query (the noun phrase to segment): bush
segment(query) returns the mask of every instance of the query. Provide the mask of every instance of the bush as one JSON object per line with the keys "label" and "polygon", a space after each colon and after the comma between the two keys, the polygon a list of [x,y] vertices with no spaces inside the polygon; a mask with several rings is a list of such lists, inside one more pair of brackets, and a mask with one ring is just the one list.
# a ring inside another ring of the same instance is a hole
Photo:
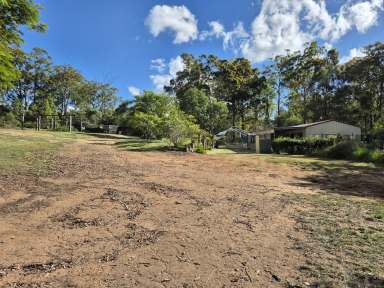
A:
{"label": "bush", "polygon": [[196,148],[195,152],[201,154],[206,154],[207,152],[207,150],[203,148],[205,147],[202,145],[198,145]]}
{"label": "bush", "polygon": [[373,149],[368,146],[360,146],[357,142],[349,141],[343,141],[325,150],[325,156],[331,158],[335,159],[352,160],[377,163],[384,164],[384,151],[377,149]]}
{"label": "bush", "polygon": [[384,128],[376,128],[375,130],[374,128],[373,135],[372,133],[374,144],[379,148],[384,149]]}
{"label": "bush", "polygon": [[353,141],[342,141],[330,147],[325,150],[325,155],[330,158],[337,159],[353,159],[354,152],[358,147],[357,143]]}
{"label": "bush", "polygon": [[15,128],[19,126],[20,122],[18,121],[13,113],[6,113],[2,115],[0,115],[0,127],[5,128]]}
{"label": "bush", "polygon": [[369,158],[371,162],[377,163],[384,164],[384,151],[383,151],[376,149],[371,151],[370,150]]}
{"label": "bush", "polygon": [[273,141],[272,145],[274,152],[278,153],[283,152],[290,154],[313,154],[320,150],[324,149],[329,146],[333,145],[335,140],[330,138],[305,138],[307,139],[297,138],[279,137]]}

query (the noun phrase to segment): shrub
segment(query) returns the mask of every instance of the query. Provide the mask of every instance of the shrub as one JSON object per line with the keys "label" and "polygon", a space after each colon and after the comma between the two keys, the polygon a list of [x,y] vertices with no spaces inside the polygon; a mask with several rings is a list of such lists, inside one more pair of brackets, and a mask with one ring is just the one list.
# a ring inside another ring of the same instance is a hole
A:
{"label": "shrub", "polygon": [[384,149],[384,128],[375,128],[373,132],[373,139],[376,146],[376,147]]}
{"label": "shrub", "polygon": [[304,138],[306,139],[297,138],[279,137],[274,140],[272,144],[273,149],[276,153],[285,152],[289,154],[313,154],[318,151],[330,146],[333,145],[335,140],[330,138]]}
{"label": "shrub", "polygon": [[384,152],[380,150],[376,149],[371,151],[370,150],[369,156],[369,160],[372,162],[377,163],[384,164]]}
{"label": "shrub", "polygon": [[342,141],[326,149],[325,152],[326,156],[330,158],[337,159],[353,159],[354,153],[358,146],[356,142],[352,141]]}
{"label": "shrub", "polygon": [[365,161],[369,161],[370,157],[370,151],[367,147],[359,146],[354,150],[353,155],[354,159],[359,160]]}
{"label": "shrub", "polygon": [[370,148],[369,146],[360,146],[357,142],[351,141],[343,141],[332,146],[324,150],[323,156],[330,158],[337,159],[349,160],[353,160],[383,164],[384,164],[384,151],[377,149]]}
{"label": "shrub", "polygon": [[206,154],[207,152],[207,150],[203,148],[205,147],[202,145],[198,145],[196,148],[195,152],[201,154]]}
{"label": "shrub", "polygon": [[2,115],[0,115],[0,127],[5,128],[15,128],[19,126],[20,122],[18,121],[13,113],[6,113]]}

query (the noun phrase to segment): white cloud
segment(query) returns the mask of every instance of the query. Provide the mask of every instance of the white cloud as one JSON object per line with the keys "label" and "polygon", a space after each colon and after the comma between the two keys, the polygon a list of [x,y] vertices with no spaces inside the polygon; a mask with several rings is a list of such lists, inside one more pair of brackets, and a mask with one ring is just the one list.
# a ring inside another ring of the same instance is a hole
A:
{"label": "white cloud", "polygon": [[366,55],[364,51],[360,48],[354,48],[350,50],[348,55],[344,56],[340,59],[340,63],[343,63],[341,64],[348,62],[353,59],[355,58],[364,57]]}
{"label": "white cloud", "polygon": [[134,96],[140,95],[141,94],[141,90],[138,88],[134,86],[129,86],[128,89],[130,93]]}
{"label": "white cloud", "polygon": [[145,22],[149,29],[152,35],[156,37],[161,33],[167,30],[172,30],[175,34],[174,43],[177,44],[188,42],[197,39],[198,33],[197,21],[194,15],[189,11],[187,7],[181,6],[155,5],[151,10]]}
{"label": "white cloud", "polygon": [[358,32],[363,33],[376,24],[380,13],[384,8],[384,0],[348,1],[342,5],[337,13],[332,14],[328,11],[324,0],[264,0],[259,14],[252,23],[252,32],[249,38],[239,43],[239,48],[242,52],[244,56],[254,62],[260,62],[280,54],[285,54],[287,50],[295,51],[303,49],[305,43],[315,40],[322,40],[328,42],[333,42],[339,39],[351,30],[355,28]]}
{"label": "white cloud", "polygon": [[151,61],[150,69],[158,71],[160,73],[161,73],[165,70],[167,66],[165,62],[165,59],[161,58],[156,59],[152,60]]}
{"label": "white cloud", "polygon": [[208,23],[210,30],[203,31],[200,35],[200,40],[205,40],[209,38],[222,38],[223,42],[223,46],[224,50],[231,48],[238,52],[238,47],[240,47],[245,40],[249,38],[249,34],[246,31],[242,22],[238,22],[234,27],[232,31],[226,32],[225,27],[219,21],[213,21]]}
{"label": "white cloud", "polygon": [[218,21],[212,21],[207,24],[210,26],[210,30],[206,30],[201,32],[199,38],[201,40],[205,40],[212,37],[219,38],[224,36],[226,32],[224,26]]}
{"label": "white cloud", "polygon": [[332,44],[328,42],[325,42],[323,45],[326,50],[328,51],[334,48]]}
{"label": "white cloud", "polygon": [[282,54],[286,54],[287,50],[293,51],[302,50],[307,42],[316,40],[321,41],[329,48],[338,40],[347,33],[353,30],[363,34],[370,28],[377,25],[380,14],[384,9],[384,0],[346,0],[335,13],[328,10],[325,0],[262,0],[260,11],[252,23],[250,33],[245,29],[242,22],[238,22],[232,29],[227,31],[222,23],[214,21],[208,23],[209,29],[199,34],[196,17],[184,6],[176,6],[158,5],[153,7],[146,21],[151,32],[155,37],[168,29],[175,33],[174,43],[184,43],[198,38],[203,41],[211,38],[222,39],[224,49],[232,49],[236,53],[241,52],[243,56],[254,62],[260,62]]}
{"label": "white cloud", "polygon": [[181,57],[177,56],[176,58],[172,58],[167,66],[168,68],[168,73],[158,74],[154,75],[150,75],[150,78],[158,91],[162,91],[164,87],[165,86],[169,85],[171,80],[175,78],[177,75],[177,73],[183,70],[185,66],[183,61]]}
{"label": "white cloud", "polygon": [[165,88],[163,87],[169,85],[169,84],[173,77],[168,74],[158,74],[156,75],[150,75],[150,79],[151,79],[157,91],[161,91]]}
{"label": "white cloud", "polygon": [[181,56],[177,56],[176,58],[172,58],[170,61],[169,66],[169,73],[174,79],[177,75],[177,73],[183,70],[184,70],[185,65]]}

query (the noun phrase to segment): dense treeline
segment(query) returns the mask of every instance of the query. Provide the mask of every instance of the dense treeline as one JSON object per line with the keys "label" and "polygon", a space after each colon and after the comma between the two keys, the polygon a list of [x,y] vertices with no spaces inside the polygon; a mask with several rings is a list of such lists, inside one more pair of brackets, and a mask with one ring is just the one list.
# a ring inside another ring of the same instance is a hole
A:
{"label": "dense treeline", "polygon": [[[177,74],[177,78],[172,80],[170,86],[166,87],[166,91],[174,93],[181,103],[190,89],[196,89],[219,102],[224,101],[228,106],[230,124],[251,130],[273,125],[281,126],[313,122],[328,119],[333,119],[360,126],[368,133],[376,128],[384,126],[384,43],[377,43],[364,48],[365,56],[353,59],[346,63],[340,63],[338,53],[336,49],[327,50],[314,42],[308,44],[302,52],[299,51],[276,57],[271,65],[267,66],[261,71],[252,67],[247,59],[223,60],[211,55],[198,58],[188,55],[182,55],[185,65],[185,69]],[[191,107],[184,107],[183,111],[189,111]]]}
{"label": "dense treeline", "polygon": [[3,0],[0,4],[0,30],[1,34],[0,45],[0,111],[1,125],[16,126],[24,122],[28,125],[33,125],[37,115],[52,115],[63,116],[71,113],[94,125],[113,122],[114,110],[118,99],[117,94],[117,89],[107,83],[100,83],[88,80],[76,69],[68,65],[54,65],[51,58],[45,50],[36,47],[29,53],[22,51],[20,46],[23,42],[20,26],[24,25],[34,30],[44,31],[45,27],[39,20],[39,11],[40,7],[29,0],[17,0],[9,1]]}
{"label": "dense treeline", "polygon": [[237,126],[247,130],[261,129],[273,126],[283,126],[332,119],[362,127],[365,135],[384,135],[384,44],[379,42],[365,47],[363,57],[353,59],[345,63],[340,63],[338,51],[319,46],[316,42],[308,44],[302,51],[292,52],[277,57],[262,69],[255,68],[246,58],[221,59],[213,55],[203,55],[197,58],[188,54],[182,54],[184,68],[164,89],[164,93],[155,93],[148,91],[136,96],[133,101],[124,102],[117,106],[117,90],[109,84],[90,81],[84,78],[79,71],[70,66],[54,65],[47,52],[37,47],[27,54],[20,49],[22,41],[21,25],[37,31],[44,31],[45,27],[39,20],[39,7],[31,0],[1,0],[0,19],[0,93],[2,102],[0,108],[0,123],[14,123],[19,124],[22,119],[33,120],[36,115],[66,115],[70,113],[80,116],[88,125],[117,124],[128,131],[148,139],[168,137],[174,145],[186,141],[202,141],[212,137],[215,133],[231,126]]}

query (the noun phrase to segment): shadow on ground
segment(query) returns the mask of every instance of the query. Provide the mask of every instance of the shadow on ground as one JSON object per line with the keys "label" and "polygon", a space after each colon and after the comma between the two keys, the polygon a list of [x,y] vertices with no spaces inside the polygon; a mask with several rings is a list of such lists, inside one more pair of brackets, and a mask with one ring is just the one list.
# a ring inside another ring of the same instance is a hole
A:
{"label": "shadow on ground", "polygon": [[169,144],[164,141],[158,140],[151,141],[147,141],[147,140],[135,137],[129,137],[122,140],[124,141],[119,141],[114,144],[117,148],[128,151],[137,152],[144,152],[169,151],[173,150],[169,147]]}
{"label": "shadow on ground", "polygon": [[291,184],[303,187],[311,187],[323,190],[323,192],[343,195],[384,199],[384,169],[375,167],[358,167],[353,165],[332,163],[325,167],[320,164],[310,164],[315,170],[319,170],[319,173],[305,177],[305,179],[297,178],[299,181]]}
{"label": "shadow on ground", "polygon": [[83,133],[86,135],[92,136],[97,138],[108,139],[123,140],[127,138],[128,136],[114,134],[110,134],[94,133]]}

